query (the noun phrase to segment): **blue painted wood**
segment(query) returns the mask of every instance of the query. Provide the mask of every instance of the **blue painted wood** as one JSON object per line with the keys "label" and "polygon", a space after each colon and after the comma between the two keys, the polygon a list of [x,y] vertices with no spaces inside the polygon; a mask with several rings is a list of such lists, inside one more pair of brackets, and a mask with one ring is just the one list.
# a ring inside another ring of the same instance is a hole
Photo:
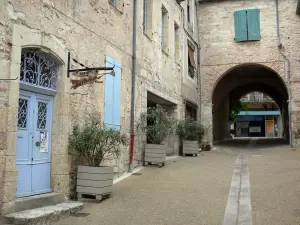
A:
{"label": "blue painted wood", "polygon": [[[27,127],[23,129],[18,128],[17,137],[18,135],[17,144],[17,163],[18,176],[17,197],[20,197],[49,192],[51,192],[50,185],[51,144],[52,124],[52,109],[53,99],[51,96],[47,96],[25,91],[20,91],[20,98],[28,99]],[[47,104],[46,123],[43,129],[37,129],[38,112],[38,101]],[[41,152],[40,147],[36,145],[36,142],[40,142],[40,131],[47,131],[48,135],[48,152]]]}
{"label": "blue painted wood", "polygon": [[106,61],[106,66],[108,67],[115,66],[114,70],[115,74],[115,76],[108,75],[106,76],[105,87],[105,123],[107,127],[119,130],[120,128],[120,113],[121,107],[120,109],[121,100],[120,102],[121,92],[121,78],[122,74],[121,65],[120,63],[109,56],[107,56]]}
{"label": "blue painted wood", "polygon": [[260,13],[258,9],[250,9],[248,10],[247,11],[247,22],[248,36],[248,40],[253,40],[251,41],[260,40]]}
{"label": "blue painted wood", "polygon": [[247,35],[247,17],[246,10],[240,10],[242,11],[237,11],[234,13],[235,29],[235,41],[238,42],[246,41],[248,40]]}
{"label": "blue painted wood", "polygon": [[41,163],[39,164],[33,164],[32,167],[32,194],[40,194],[50,192],[52,191],[50,187],[50,181],[51,167],[51,163]]}
{"label": "blue painted wood", "polygon": [[113,110],[113,120],[114,128],[118,130],[120,129],[121,121],[121,114],[120,116],[121,110],[121,76],[122,72],[121,67],[116,66],[115,69],[114,86],[113,91],[114,89]]}
{"label": "blue painted wood", "polygon": [[[114,77],[110,75],[106,75],[105,78],[105,122],[106,126],[110,127],[113,126],[113,102],[114,88],[113,90],[114,84]],[[110,67],[114,66],[114,61],[111,57],[107,56],[106,59],[106,67]]]}

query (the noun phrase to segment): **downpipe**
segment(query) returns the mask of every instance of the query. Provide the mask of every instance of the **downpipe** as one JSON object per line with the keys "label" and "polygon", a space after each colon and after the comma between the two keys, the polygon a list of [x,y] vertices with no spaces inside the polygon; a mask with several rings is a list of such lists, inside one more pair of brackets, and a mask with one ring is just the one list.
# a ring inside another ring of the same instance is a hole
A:
{"label": "downpipe", "polygon": [[290,61],[286,56],[281,50],[283,46],[281,42],[280,34],[279,17],[279,5],[278,0],[275,0],[276,8],[276,16],[277,34],[277,45],[279,52],[283,57],[287,64],[287,80],[288,98],[288,110],[289,128],[289,143],[291,147],[293,147],[292,130],[292,123],[291,118],[292,118],[291,114],[292,110],[291,93],[290,70]]}
{"label": "downpipe", "polygon": [[130,147],[129,168],[129,172],[133,172],[133,161],[134,149],[135,135],[135,131],[134,127],[135,123],[134,124],[135,118],[135,94],[136,74],[136,38],[137,34],[136,32],[136,28],[137,20],[136,22],[137,16],[137,0],[133,0],[133,45],[132,64],[132,84],[131,105],[131,109],[130,128]]}

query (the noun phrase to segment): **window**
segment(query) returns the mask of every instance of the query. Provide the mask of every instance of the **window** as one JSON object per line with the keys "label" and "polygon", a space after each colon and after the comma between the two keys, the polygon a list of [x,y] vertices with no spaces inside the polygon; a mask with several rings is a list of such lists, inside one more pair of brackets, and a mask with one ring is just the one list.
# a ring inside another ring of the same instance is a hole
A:
{"label": "window", "polygon": [[110,3],[114,6],[121,12],[123,12],[124,4],[123,5],[123,0],[109,0]]}
{"label": "window", "polygon": [[56,89],[58,74],[58,65],[56,61],[52,58],[50,54],[44,52],[34,48],[27,48],[22,50],[21,55],[21,63],[20,78],[20,82],[26,84],[46,89],[50,89],[54,90]]}
{"label": "window", "polygon": [[195,105],[187,101],[186,100],[185,107],[185,115],[186,119],[198,120],[197,119],[197,105]]}
{"label": "window", "polygon": [[174,26],[175,45],[174,48],[175,60],[179,59],[180,57],[179,58],[180,50],[180,38],[179,27],[177,23],[175,21]]}
{"label": "window", "polygon": [[144,0],[144,4],[143,21],[143,28],[144,34],[145,34],[150,37],[152,37],[152,4],[152,0]]}
{"label": "window", "polygon": [[121,64],[110,56],[106,56],[106,67],[114,67],[115,76],[110,75],[106,75],[105,78],[105,125],[110,128],[112,128],[118,130],[120,129],[121,109],[120,104],[121,106],[121,79],[122,73]]}
{"label": "window", "polygon": [[250,41],[256,41],[260,40],[260,13],[258,9],[247,9],[249,10],[244,10],[238,11],[234,13],[235,27],[235,41],[237,42]]}
{"label": "window", "polygon": [[162,8],[162,30],[161,37],[162,35],[161,45],[162,43],[162,48],[164,51],[168,51],[168,12],[164,6]]}
{"label": "window", "polygon": [[195,76],[196,63],[195,62],[195,48],[189,41],[188,46],[188,75],[192,78],[196,77]]}

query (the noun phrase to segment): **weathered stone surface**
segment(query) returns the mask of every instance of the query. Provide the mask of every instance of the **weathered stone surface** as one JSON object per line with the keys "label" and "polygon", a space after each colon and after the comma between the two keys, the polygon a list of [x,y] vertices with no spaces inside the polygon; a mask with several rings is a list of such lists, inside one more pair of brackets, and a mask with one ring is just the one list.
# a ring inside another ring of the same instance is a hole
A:
{"label": "weathered stone surface", "polygon": [[56,205],[33,209],[14,213],[12,213],[4,216],[13,224],[35,225],[36,225],[45,224],[43,225],[48,225],[58,221],[58,220],[66,217],[79,211],[83,209],[83,203],[77,202],[65,202]]}

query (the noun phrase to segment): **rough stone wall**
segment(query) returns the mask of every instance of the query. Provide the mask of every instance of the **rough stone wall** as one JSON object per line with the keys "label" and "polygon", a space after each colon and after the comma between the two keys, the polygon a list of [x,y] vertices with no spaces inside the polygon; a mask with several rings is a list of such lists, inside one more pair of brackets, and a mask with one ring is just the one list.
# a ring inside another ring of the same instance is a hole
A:
{"label": "rough stone wall", "polygon": [[[68,135],[75,121],[82,121],[92,105],[104,116],[104,91],[105,84],[94,84],[79,88],[75,91],[71,90],[70,79],[66,75],[67,51],[71,52],[72,57],[90,67],[97,66],[105,66],[105,56],[108,55],[119,61],[122,65],[121,126],[123,133],[128,131],[130,115],[130,92],[132,37],[132,1],[124,0],[124,7],[122,13],[107,0],[57,1],[20,1],[14,0],[1,2],[0,11],[0,63],[2,71],[1,78],[14,78],[19,76],[21,48],[28,46],[41,46],[50,51],[61,63],[57,92],[54,99],[53,116],[52,151],[52,165],[51,178],[51,188],[56,192],[64,192],[68,194],[72,177],[69,173],[71,169],[71,159],[67,151]],[[0,203],[3,203],[3,213],[10,211],[13,207],[13,202],[16,197],[17,181],[16,159],[17,119],[19,88],[19,81],[0,81],[0,113],[1,117],[0,152]],[[118,161],[110,160],[103,163],[116,166],[115,172],[122,173],[127,170],[126,162],[129,148],[125,147]]]}
{"label": "rough stone wall", "polygon": [[[87,113],[93,108],[100,112],[104,120],[104,107],[105,83],[88,85],[71,91],[70,78],[67,78],[67,54],[71,51],[71,56],[89,67],[98,66],[104,66],[106,55],[111,56],[122,64],[121,111],[121,131],[129,133],[130,129],[132,46],[133,1],[129,0],[124,0],[124,7],[116,8],[107,0],[68,0],[64,1],[56,0],[33,0],[29,1],[5,0],[0,6],[0,54],[1,78],[14,78],[19,76],[21,48],[29,46],[37,46],[49,52],[60,61],[60,75],[58,81],[57,93],[54,98],[52,137],[52,165],[51,178],[51,188],[56,192],[62,192],[69,194],[70,188],[73,189],[75,184],[73,179],[75,172],[72,161],[67,151],[68,136],[74,123],[83,121]],[[174,55],[174,20],[182,28],[181,9],[175,1],[155,0],[153,4],[153,34],[151,40],[143,34],[143,1],[138,1],[137,22],[137,43],[138,47],[137,56],[136,107],[135,113],[137,122],[140,113],[146,109],[147,101],[147,90],[175,104],[173,113],[178,119],[183,111],[181,91],[182,62],[175,62]],[[0,205],[3,214],[13,210],[17,187],[16,151],[17,131],[17,117],[19,90],[19,80],[14,81],[0,81],[0,114],[1,118],[0,127]],[[169,49],[164,53],[161,48],[161,10],[162,4],[169,12]],[[128,170],[129,156],[129,149],[125,146],[119,159],[109,159],[104,162],[105,165],[115,166],[116,177]],[[137,138],[135,151],[134,166],[141,164],[142,154],[141,140]],[[183,48],[183,32],[180,28],[180,52]]]}
{"label": "rough stone wall", "polygon": [[[147,35],[143,33],[143,11],[138,9],[137,22],[137,71],[135,107],[135,115],[136,125],[139,121],[139,117],[140,113],[145,111],[147,107],[147,92],[150,92],[174,104],[173,109],[173,114],[175,118],[180,118],[182,109],[181,87],[182,65],[181,60],[175,60],[175,44],[174,21],[180,26],[180,55],[182,58],[183,44],[183,36],[181,8],[175,1],[159,0],[154,0],[152,7],[152,35]],[[162,5],[168,12],[168,45],[166,50],[162,50],[161,44],[162,36],[162,23],[161,25]],[[136,147],[134,156],[136,165],[142,161],[145,140],[139,130],[136,131],[137,136],[135,144]],[[137,1],[138,3],[137,8],[139,9],[143,8],[143,1]]]}
{"label": "rough stone wall", "polygon": [[[215,1],[198,4],[199,16],[198,15],[199,27],[199,35],[201,47],[201,88],[202,98],[201,102],[202,106],[202,120],[205,125],[211,127],[212,123],[212,97],[214,89],[219,81],[226,72],[236,66],[247,63],[255,63],[267,66],[277,72],[287,86],[287,63],[281,55],[277,47],[277,34],[275,1],[265,1],[261,0],[245,1],[233,1],[227,0],[225,1]],[[298,116],[299,106],[296,99],[300,97],[298,91],[299,62],[296,60],[300,54],[297,49],[299,45],[300,19],[295,13],[297,2],[296,0],[283,0],[279,2],[279,15],[282,45],[283,45],[282,51],[291,61],[291,83],[293,115],[292,119],[294,132],[296,122],[300,117]],[[256,8],[260,9],[261,40],[254,42],[235,43],[234,12],[239,10]]]}

